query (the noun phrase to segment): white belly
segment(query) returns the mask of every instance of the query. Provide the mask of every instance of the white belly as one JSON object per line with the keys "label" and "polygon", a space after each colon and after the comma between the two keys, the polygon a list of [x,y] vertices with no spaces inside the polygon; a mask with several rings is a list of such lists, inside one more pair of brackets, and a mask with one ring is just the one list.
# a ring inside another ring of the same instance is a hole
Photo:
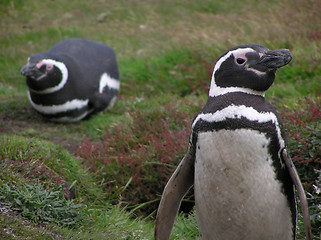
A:
{"label": "white belly", "polygon": [[281,184],[276,179],[270,155],[268,153],[268,146],[269,142],[262,133],[252,130],[240,129],[238,130],[222,130],[215,132],[207,132],[199,134],[196,150],[195,177],[195,196],[197,215],[197,219],[202,239],[243,240],[270,240],[274,239],[283,240],[288,240],[292,239],[292,226],[291,213],[285,195],[281,194]]}

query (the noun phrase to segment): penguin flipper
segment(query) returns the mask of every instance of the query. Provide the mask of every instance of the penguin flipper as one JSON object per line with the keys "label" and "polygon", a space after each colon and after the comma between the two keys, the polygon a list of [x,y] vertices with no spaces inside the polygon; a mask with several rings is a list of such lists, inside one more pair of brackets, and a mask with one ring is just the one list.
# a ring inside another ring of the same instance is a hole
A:
{"label": "penguin flipper", "polygon": [[312,240],[311,226],[309,214],[308,210],[308,206],[306,196],[301,182],[297,172],[289,155],[285,147],[282,151],[282,157],[288,169],[293,182],[298,193],[301,205],[302,212],[305,230],[307,240]]}
{"label": "penguin flipper", "polygon": [[110,107],[109,105],[111,104],[112,100],[116,95],[112,95],[108,93],[100,93],[96,92],[89,100],[89,105],[88,103],[89,108],[93,109],[94,113],[104,111]]}
{"label": "penguin flipper", "polygon": [[165,240],[169,239],[181,202],[183,198],[189,189],[193,186],[194,180],[194,163],[195,159],[192,152],[190,144],[188,150],[184,157],[169,180],[164,189],[157,213],[155,231],[155,240]]}

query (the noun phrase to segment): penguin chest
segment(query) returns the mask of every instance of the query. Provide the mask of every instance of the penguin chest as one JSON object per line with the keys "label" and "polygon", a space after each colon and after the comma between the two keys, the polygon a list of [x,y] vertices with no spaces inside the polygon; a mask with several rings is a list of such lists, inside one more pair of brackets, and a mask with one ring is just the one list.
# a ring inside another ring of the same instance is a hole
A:
{"label": "penguin chest", "polygon": [[258,131],[246,129],[239,129],[235,130],[222,130],[210,132],[200,132],[198,138],[196,148],[195,177],[194,183],[197,218],[201,239],[245,239],[249,240],[254,239],[288,239],[292,239],[292,222],[291,213],[286,196],[282,193],[281,184],[276,178],[276,174],[273,166],[271,157],[268,151],[269,140],[266,135]]}

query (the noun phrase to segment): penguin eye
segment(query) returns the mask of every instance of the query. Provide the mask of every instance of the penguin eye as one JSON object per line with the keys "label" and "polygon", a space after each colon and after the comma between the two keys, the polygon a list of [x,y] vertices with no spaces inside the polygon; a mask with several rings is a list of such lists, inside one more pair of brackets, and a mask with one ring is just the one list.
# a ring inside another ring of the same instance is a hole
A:
{"label": "penguin eye", "polygon": [[48,64],[46,64],[46,70],[48,71],[52,70],[53,66],[54,65]]}
{"label": "penguin eye", "polygon": [[236,61],[239,65],[240,63],[240,65],[245,63],[246,61],[246,59],[242,58],[237,58]]}

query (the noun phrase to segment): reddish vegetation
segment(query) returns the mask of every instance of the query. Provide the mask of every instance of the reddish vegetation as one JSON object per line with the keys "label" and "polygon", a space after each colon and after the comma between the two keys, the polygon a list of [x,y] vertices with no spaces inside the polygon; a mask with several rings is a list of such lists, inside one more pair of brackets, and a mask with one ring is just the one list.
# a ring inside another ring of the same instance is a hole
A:
{"label": "reddish vegetation", "polygon": [[[116,125],[110,128],[102,142],[94,143],[87,139],[78,149],[77,154],[84,159],[84,163],[95,175],[98,181],[104,181],[104,190],[111,195],[127,184],[130,178],[133,180],[122,194],[122,201],[134,205],[157,199],[159,198],[167,181],[186,151],[189,135],[191,131],[191,115],[184,112],[177,112],[176,108],[169,104],[164,106],[162,110],[155,109],[148,113],[137,111],[130,114],[132,123],[127,126]],[[315,102],[307,98],[305,102],[298,103],[303,110],[293,112],[285,108],[280,110],[280,114],[285,126],[289,141],[290,153],[305,186],[309,190],[317,177],[316,169],[321,169],[321,135],[320,130],[321,110],[320,97]],[[154,204],[143,210],[148,212],[157,208]]]}
{"label": "reddish vegetation", "polygon": [[320,95],[313,101],[308,98],[298,104],[301,110],[294,110],[294,113],[290,112],[286,109],[283,109],[281,116],[284,122],[289,142],[290,154],[299,174],[305,189],[310,193],[307,197],[308,197],[309,210],[312,227],[312,233],[316,236],[320,235],[321,221],[320,207],[321,205],[321,196],[320,192],[321,186],[321,121],[321,97]]}
{"label": "reddish vegetation", "polygon": [[31,180],[31,184],[38,181],[43,182],[48,182],[58,186],[63,184],[65,179],[62,175],[57,173],[45,166],[43,159],[36,159],[31,158],[22,160],[18,159],[13,160],[5,158],[1,159],[1,163],[0,167],[11,173],[11,176],[13,172],[17,174],[17,177],[26,179]]}
{"label": "reddish vegetation", "polygon": [[190,121],[191,117],[186,113],[178,113],[177,110],[168,104],[163,106],[164,110],[155,109],[147,115],[139,111],[130,114],[133,122],[128,126],[114,126],[100,143],[92,143],[87,139],[78,149],[77,154],[84,159],[84,163],[95,175],[100,180],[105,180],[105,190],[112,195],[118,189],[126,185],[130,178],[133,178],[127,189],[122,193],[122,200],[131,204],[143,203],[152,200],[156,199],[160,196],[165,185],[178,163],[184,155],[187,147],[190,130]]}
{"label": "reddish vegetation", "polygon": [[285,126],[287,135],[289,142],[290,153],[293,161],[300,175],[302,181],[304,182],[309,191],[317,176],[317,174],[314,170],[321,170],[321,134],[320,130],[321,114],[321,100],[320,96],[313,101],[308,98],[305,99],[305,102],[299,102],[299,106],[304,107],[302,110],[296,110],[290,112],[286,109],[281,110],[281,116]]}
{"label": "reddish vegetation", "polygon": [[[178,70],[185,73],[186,75],[185,80],[188,84],[189,89],[194,93],[198,93],[199,92],[207,94],[209,90],[209,85],[212,74],[214,67],[214,62],[209,62],[204,59],[199,53],[195,52],[195,56],[194,56],[200,64],[198,65],[178,65]],[[195,76],[202,76],[203,78],[199,79],[195,79]],[[194,74],[198,72],[202,72],[198,74]]]}
{"label": "reddish vegetation", "polygon": [[319,30],[315,30],[317,31],[312,31],[308,33],[308,39],[311,41],[319,41],[321,38],[321,31]]}

